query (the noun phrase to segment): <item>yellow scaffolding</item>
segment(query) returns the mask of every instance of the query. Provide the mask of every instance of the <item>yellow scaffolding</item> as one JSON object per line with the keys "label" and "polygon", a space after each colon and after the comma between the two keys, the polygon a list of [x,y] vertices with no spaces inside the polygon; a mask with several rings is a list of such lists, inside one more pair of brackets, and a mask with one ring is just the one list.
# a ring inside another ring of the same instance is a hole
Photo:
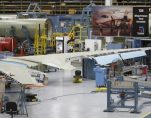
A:
{"label": "yellow scaffolding", "polygon": [[47,42],[47,36],[45,31],[47,30],[44,29],[41,36],[42,44],[42,54],[46,54],[46,50]]}
{"label": "yellow scaffolding", "polygon": [[38,27],[35,31],[34,42],[34,53],[35,55],[46,54],[47,38],[47,34],[46,36],[45,28],[43,28],[42,33],[42,35],[39,35],[38,31]]}
{"label": "yellow scaffolding", "polygon": [[58,32],[54,33],[51,35],[50,46],[51,47],[56,47],[56,37],[61,37],[65,35],[64,33],[56,33]]}

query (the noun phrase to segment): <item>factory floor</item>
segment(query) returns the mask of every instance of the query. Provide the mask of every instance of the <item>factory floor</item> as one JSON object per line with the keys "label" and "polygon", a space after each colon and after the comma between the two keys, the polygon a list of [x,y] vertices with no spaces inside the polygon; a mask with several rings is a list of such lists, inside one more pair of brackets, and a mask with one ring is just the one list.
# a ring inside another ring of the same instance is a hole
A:
{"label": "factory floor", "polygon": [[[135,114],[129,113],[129,109],[118,109],[117,108],[115,112],[103,112],[104,109],[106,109],[106,93],[100,93],[91,92],[95,90],[95,81],[93,80],[84,80],[83,83],[76,84],[72,82],[73,78],[74,72],[65,71],[61,71],[57,72],[53,72],[49,73],[49,85],[43,88],[38,88],[30,90],[30,92],[36,93],[38,94],[39,102],[37,102],[27,103],[27,107],[28,113],[29,114],[28,118],[140,118],[144,115],[150,112],[150,106],[151,104],[144,104],[140,114]],[[0,114],[0,118],[11,118],[10,115],[6,114]],[[140,98],[139,101],[140,104],[147,101],[151,101],[151,100]],[[27,117],[20,116],[16,116],[19,118],[25,118]]]}

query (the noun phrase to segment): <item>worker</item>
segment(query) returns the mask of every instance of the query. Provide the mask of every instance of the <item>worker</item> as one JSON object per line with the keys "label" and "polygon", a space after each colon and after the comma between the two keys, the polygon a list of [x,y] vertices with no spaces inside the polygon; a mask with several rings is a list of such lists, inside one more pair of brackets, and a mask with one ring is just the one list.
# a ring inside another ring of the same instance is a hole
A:
{"label": "worker", "polygon": [[67,48],[68,52],[73,52],[73,46],[70,44],[73,43],[73,45],[75,40],[72,36],[70,39],[70,40],[67,41],[68,49]]}
{"label": "worker", "polygon": [[69,45],[68,46],[68,50],[67,48],[68,52],[73,52],[73,47]]}
{"label": "worker", "polygon": [[75,40],[73,36],[70,38],[71,39],[67,41],[67,44],[71,43],[69,42],[74,42]]}
{"label": "worker", "polygon": [[44,77],[45,77],[44,74],[40,74],[37,80],[38,82],[43,83]]}
{"label": "worker", "polygon": [[63,51],[63,43],[61,42],[57,42],[57,51],[58,53],[62,53]]}
{"label": "worker", "polygon": [[39,82],[45,84],[43,85],[48,85],[48,76],[47,78],[46,74],[40,74],[38,81]]}
{"label": "worker", "polygon": [[44,73],[43,79],[43,83],[44,85],[48,85],[48,78]]}

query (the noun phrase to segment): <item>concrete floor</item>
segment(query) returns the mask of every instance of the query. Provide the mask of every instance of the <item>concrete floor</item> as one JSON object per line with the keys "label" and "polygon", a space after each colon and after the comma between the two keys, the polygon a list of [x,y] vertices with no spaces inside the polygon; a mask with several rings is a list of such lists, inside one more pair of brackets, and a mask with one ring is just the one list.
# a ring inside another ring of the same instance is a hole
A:
{"label": "concrete floor", "polygon": [[[127,112],[130,109],[119,109],[114,112],[110,113],[104,112],[103,111],[106,107],[106,93],[93,93],[92,91],[96,90],[95,89],[95,81],[93,80],[84,80],[83,83],[77,84],[72,83],[73,79],[73,72],[67,72],[62,71],[58,72],[53,72],[49,74],[49,83],[47,87],[30,90],[32,92],[37,93],[40,100],[39,102],[28,103],[27,105],[29,116],[28,118],[112,118],[141,118],[141,116],[145,114],[150,112],[150,106],[151,104],[147,105],[144,106],[140,114],[134,114]],[[9,118],[11,117],[7,114],[0,114],[0,118]],[[139,102],[140,104],[144,102],[145,101],[149,101],[148,99],[144,99],[140,98]],[[19,116],[16,117],[20,118],[24,118],[25,117]]]}

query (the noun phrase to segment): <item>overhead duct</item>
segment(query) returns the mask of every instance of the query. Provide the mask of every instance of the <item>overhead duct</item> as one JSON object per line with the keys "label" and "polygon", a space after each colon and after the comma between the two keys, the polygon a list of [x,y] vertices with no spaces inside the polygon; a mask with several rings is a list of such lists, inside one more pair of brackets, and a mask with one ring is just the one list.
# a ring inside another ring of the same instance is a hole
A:
{"label": "overhead duct", "polygon": [[31,39],[34,39],[35,30],[38,29],[39,25],[41,34],[45,27],[46,31],[46,35],[47,33],[49,38],[52,32],[52,25],[50,21],[51,20],[45,19],[12,19],[14,20],[10,19],[12,20],[0,20],[0,36],[11,36],[12,34],[13,33],[17,39],[24,39],[25,37],[25,33],[23,33],[22,28],[25,27],[26,27],[26,28],[28,31],[29,35]]}

